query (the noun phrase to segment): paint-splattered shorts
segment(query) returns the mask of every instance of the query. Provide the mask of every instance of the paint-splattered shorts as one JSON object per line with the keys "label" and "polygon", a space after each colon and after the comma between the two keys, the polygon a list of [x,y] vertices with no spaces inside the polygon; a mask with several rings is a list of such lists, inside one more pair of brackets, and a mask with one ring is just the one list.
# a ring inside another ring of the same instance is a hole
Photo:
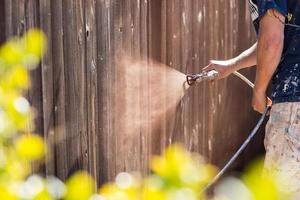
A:
{"label": "paint-splattered shorts", "polygon": [[290,192],[300,192],[300,102],[295,102],[293,103],[283,103],[275,104],[272,108],[269,120],[266,127],[266,132],[265,139],[264,143],[266,151],[265,164],[265,170],[266,172],[273,168],[275,174],[283,185],[283,190]]}

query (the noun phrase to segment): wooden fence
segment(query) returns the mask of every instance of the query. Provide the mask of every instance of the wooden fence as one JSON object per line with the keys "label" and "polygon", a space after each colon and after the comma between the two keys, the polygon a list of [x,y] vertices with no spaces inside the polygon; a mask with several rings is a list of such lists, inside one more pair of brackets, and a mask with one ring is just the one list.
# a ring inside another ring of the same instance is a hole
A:
{"label": "wooden fence", "polygon": [[[181,142],[190,150],[199,152],[207,157],[209,161],[221,167],[235,151],[253,127],[258,117],[250,107],[251,90],[234,76],[214,84],[205,83],[192,89],[181,102],[176,115],[176,122],[171,130],[162,126],[154,130],[141,130],[140,136],[125,141],[121,139],[123,134],[115,131],[114,98],[114,84],[116,72],[115,64],[118,59],[116,52],[120,45],[131,56],[137,58],[151,58],[166,64],[185,73],[197,72],[212,59],[226,59],[236,55],[251,45],[255,39],[246,0],[98,0],[5,0],[0,2],[1,15],[0,22],[2,38],[8,38],[14,35],[20,35],[32,27],[40,27],[47,35],[49,42],[47,54],[43,59],[40,67],[32,72],[32,88],[28,94],[30,102],[37,109],[36,132],[42,134],[50,146],[46,164],[40,170],[47,174],[54,174],[63,179],[75,170],[81,169],[88,170],[97,180],[99,184],[111,180],[118,172],[136,170],[148,173],[148,161],[151,155],[158,154],[170,143]],[[236,167],[240,167],[258,153],[262,151],[262,134],[250,146],[240,159]],[[253,69],[243,70],[244,74],[253,79]],[[168,123],[167,117],[164,123]]]}

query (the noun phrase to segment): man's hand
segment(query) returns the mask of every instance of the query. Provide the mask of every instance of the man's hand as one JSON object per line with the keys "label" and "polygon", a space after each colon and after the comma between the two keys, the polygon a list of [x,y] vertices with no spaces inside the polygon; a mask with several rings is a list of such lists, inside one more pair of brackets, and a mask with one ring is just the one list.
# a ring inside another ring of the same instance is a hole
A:
{"label": "man's hand", "polygon": [[241,69],[251,67],[257,64],[257,59],[256,53],[257,47],[257,43],[256,43],[236,57],[228,60],[223,61],[211,60],[209,65],[202,69],[206,72],[212,70],[219,72],[219,77],[215,78],[217,80],[225,78],[232,73]]}
{"label": "man's hand", "polygon": [[267,106],[271,106],[272,105],[272,101],[266,96],[266,92],[262,91],[258,91],[255,87],[253,90],[252,102],[252,106],[254,110],[260,113],[263,113],[265,110]]}
{"label": "man's hand", "polygon": [[235,63],[230,61],[221,61],[211,60],[209,65],[203,68],[202,71],[207,72],[213,70],[217,71],[220,74],[213,80],[219,80],[225,78],[235,71]]}

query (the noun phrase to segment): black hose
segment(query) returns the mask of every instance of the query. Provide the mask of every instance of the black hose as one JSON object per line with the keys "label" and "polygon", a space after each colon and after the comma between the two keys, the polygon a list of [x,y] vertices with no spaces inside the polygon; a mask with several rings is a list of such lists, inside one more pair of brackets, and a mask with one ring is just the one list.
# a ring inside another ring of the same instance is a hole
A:
{"label": "black hose", "polygon": [[[259,120],[257,124],[252,131],[245,141],[237,151],[231,158],[218,174],[210,181],[208,185],[206,185],[204,189],[202,191],[204,192],[210,188],[214,183],[219,180],[219,178],[223,176],[228,169],[236,160],[247,146],[253,138],[255,136],[271,108],[271,106],[267,106],[265,110]],[[254,88],[254,84],[241,74],[237,72],[234,72],[234,74],[242,80],[252,88]]]}
{"label": "black hose", "polygon": [[271,107],[269,105],[265,110],[261,117],[260,118],[257,124],[248,137],[245,141],[237,151],[228,162],[222,169],[213,179],[203,190],[203,192],[210,188],[220,177],[224,175],[224,174],[228,169],[236,160],[238,157],[247,146],[256,134],[258,131],[263,122],[267,115]]}

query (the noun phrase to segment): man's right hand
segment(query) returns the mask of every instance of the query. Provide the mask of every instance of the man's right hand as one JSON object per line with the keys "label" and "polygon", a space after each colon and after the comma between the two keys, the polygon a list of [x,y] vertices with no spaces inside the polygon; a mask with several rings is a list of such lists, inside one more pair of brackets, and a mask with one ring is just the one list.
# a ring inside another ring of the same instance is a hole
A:
{"label": "man's right hand", "polygon": [[228,61],[223,61],[211,60],[209,65],[203,68],[202,71],[207,72],[212,70],[216,70],[219,74],[220,75],[213,80],[219,80],[225,78],[235,71],[236,65],[236,63],[230,60]]}

